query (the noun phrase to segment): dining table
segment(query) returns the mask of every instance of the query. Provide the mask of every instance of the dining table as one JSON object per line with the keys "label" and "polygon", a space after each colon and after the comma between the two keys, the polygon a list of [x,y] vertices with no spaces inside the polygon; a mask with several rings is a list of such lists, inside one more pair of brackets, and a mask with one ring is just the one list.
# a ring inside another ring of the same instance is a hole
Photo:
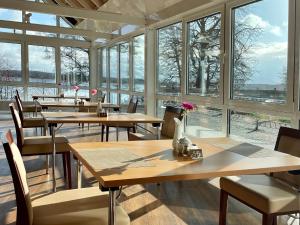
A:
{"label": "dining table", "polygon": [[121,190],[121,186],[130,185],[156,183],[176,181],[181,181],[214,178],[224,176],[233,176],[300,170],[300,158],[251,144],[237,141],[224,137],[219,138],[203,138],[193,139],[193,144],[197,145],[199,149],[202,149],[203,157],[196,159],[179,155],[172,150],[172,140],[129,141],[115,142],[100,142],[70,143],[71,151],[82,164],[96,179],[102,191],[109,191],[109,210],[108,215],[109,225],[116,225],[116,213],[115,209],[117,200],[117,193]]}
{"label": "dining table", "polygon": [[49,126],[52,139],[53,152],[52,163],[53,170],[52,168],[53,184],[53,192],[56,192],[56,181],[55,168],[54,170],[56,164],[55,160],[56,154],[55,139],[56,133],[59,128],[55,129],[58,124],[86,123],[90,124],[91,123],[103,124],[102,125],[113,123],[116,127],[117,137],[118,142],[118,126],[122,127],[122,124],[126,124],[131,123],[135,124],[139,123],[146,124],[150,124],[157,129],[157,139],[160,139],[160,124],[164,121],[161,119],[153,116],[147,115],[140,113],[120,113],[122,112],[107,113],[107,116],[103,117],[99,117],[95,112],[91,113],[92,112],[48,112],[42,111],[41,114],[44,120],[45,129],[46,131]]}

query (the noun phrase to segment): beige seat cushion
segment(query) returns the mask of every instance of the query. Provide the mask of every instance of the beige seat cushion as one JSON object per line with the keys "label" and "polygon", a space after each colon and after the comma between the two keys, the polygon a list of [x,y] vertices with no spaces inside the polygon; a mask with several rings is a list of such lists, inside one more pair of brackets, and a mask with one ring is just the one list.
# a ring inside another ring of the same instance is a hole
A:
{"label": "beige seat cushion", "polygon": [[[37,136],[35,137],[25,137],[24,139],[24,143],[22,147],[22,155],[46,154],[51,154],[52,152],[52,140],[51,136]],[[70,147],[68,143],[68,139],[66,137],[62,136],[58,136],[55,138],[56,146],[56,151],[57,153],[66,152],[70,151]]]}
{"label": "beige seat cushion", "polygon": [[43,118],[39,117],[35,118],[25,118],[23,121],[23,128],[41,127],[44,127],[45,123]]}
{"label": "beige seat cushion", "polygon": [[[100,191],[99,188],[83,188],[81,189],[76,189],[58,192],[42,197],[36,199],[32,201],[33,213],[33,225],[104,225],[108,224],[108,201],[109,203],[108,195]],[[116,225],[130,225],[130,220],[127,214],[121,206],[117,205],[116,208]]]}
{"label": "beige seat cushion", "polygon": [[262,211],[269,214],[277,212],[286,212],[295,211],[300,209],[300,193],[293,189],[289,186],[281,182],[276,179],[266,175],[246,175],[248,176],[230,177],[222,177],[220,180],[220,187],[227,192],[233,196]]}

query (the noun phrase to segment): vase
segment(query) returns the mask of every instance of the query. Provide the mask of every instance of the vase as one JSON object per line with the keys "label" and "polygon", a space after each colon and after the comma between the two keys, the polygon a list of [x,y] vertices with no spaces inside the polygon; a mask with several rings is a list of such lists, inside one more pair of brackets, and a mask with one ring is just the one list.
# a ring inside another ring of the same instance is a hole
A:
{"label": "vase", "polygon": [[184,123],[178,119],[176,118],[174,118],[175,124],[175,129],[173,139],[172,146],[174,151],[178,152],[179,148],[178,150],[179,139],[181,139],[183,137],[183,133],[184,127],[183,128]]}
{"label": "vase", "polygon": [[76,90],[75,95],[75,100],[74,101],[76,105],[78,101],[78,92]]}

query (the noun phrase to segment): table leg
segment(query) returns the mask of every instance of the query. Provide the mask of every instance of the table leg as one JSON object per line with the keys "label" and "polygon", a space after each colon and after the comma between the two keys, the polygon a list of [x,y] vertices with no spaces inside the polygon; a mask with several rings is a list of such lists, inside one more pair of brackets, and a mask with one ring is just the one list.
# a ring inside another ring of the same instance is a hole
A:
{"label": "table leg", "polygon": [[52,161],[52,169],[53,185],[53,192],[56,192],[56,176],[55,172],[56,160],[56,154],[55,137],[55,131],[54,124],[51,124],[50,127],[52,139],[53,154]]}
{"label": "table leg", "polygon": [[158,125],[157,130],[157,140],[160,140],[160,127]]}
{"label": "table leg", "polygon": [[78,189],[81,188],[82,184],[82,165],[81,161],[77,159],[77,187]]}
{"label": "table leg", "polygon": [[35,115],[37,118],[37,100],[35,100]]}
{"label": "table leg", "polygon": [[47,153],[46,158],[46,174],[49,174],[49,156]]}
{"label": "table leg", "polygon": [[119,141],[119,127],[117,125],[116,130],[116,140]]}
{"label": "table leg", "polygon": [[109,209],[108,218],[108,224],[111,225],[115,225],[116,223],[116,210],[115,212],[116,204],[116,189],[110,188],[109,191],[109,207],[108,211]]}

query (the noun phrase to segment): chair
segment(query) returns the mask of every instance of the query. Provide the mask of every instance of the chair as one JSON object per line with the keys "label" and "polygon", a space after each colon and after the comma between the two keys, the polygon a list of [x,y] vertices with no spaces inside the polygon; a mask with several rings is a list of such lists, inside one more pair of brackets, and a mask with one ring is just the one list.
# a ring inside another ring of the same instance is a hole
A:
{"label": "chair", "polygon": [[[42,136],[28,137],[24,137],[23,127],[18,113],[15,108],[14,103],[10,103],[9,105],[15,126],[17,139],[17,145],[20,152],[22,156],[43,155],[48,155],[52,154],[53,147],[52,144],[52,136]],[[68,180],[68,186],[71,187],[71,168],[70,151],[70,147],[67,138],[60,136],[55,137],[56,148],[57,154],[63,154],[63,161],[64,175]],[[48,167],[47,170],[48,172]]]}
{"label": "chair", "polygon": [[41,107],[37,107],[37,109],[35,104],[23,104],[23,103],[20,97],[18,90],[16,90],[16,96],[19,100],[20,104],[22,105],[23,111],[23,112],[28,113],[26,112],[31,113],[35,113],[37,110],[37,112],[41,112]]}
{"label": "chair", "polygon": [[[240,201],[263,214],[263,218],[262,225],[277,225],[277,215],[300,213],[300,175],[299,171],[290,171],[286,172],[274,173],[269,176],[267,175],[250,175],[240,176],[237,180],[232,177],[223,177],[220,179],[221,195],[219,225],[226,225],[227,204],[228,196],[230,196]],[[275,151],[278,151],[293,155],[293,156],[300,157],[300,130],[293,129],[291,128],[281,127],[279,131],[275,147]]]}
{"label": "chair", "polygon": [[[108,196],[102,192],[97,188],[87,188],[67,190],[33,198],[31,197],[26,177],[26,172],[19,149],[13,141],[12,135],[9,130],[6,135],[7,142],[3,144],[6,155],[11,172],[15,190],[17,209],[16,225],[65,225],[69,224],[76,225],[89,225],[108,224],[108,207],[106,206],[108,202]],[[127,214],[121,206],[116,206],[116,225],[130,225],[130,220]]]}
{"label": "chair", "polygon": [[[175,123],[174,118],[179,118],[177,119],[182,120],[183,109],[178,107],[168,106],[167,106],[165,110],[163,121],[164,121],[162,125],[160,139],[172,139],[174,135],[175,127]],[[128,139],[131,141],[140,140],[153,140],[157,139],[155,135],[150,130],[151,134],[134,133],[130,132],[129,135]]]}
{"label": "chair", "polygon": [[[15,98],[19,113],[19,116],[21,120],[22,126],[24,128],[37,128],[39,127],[44,129],[45,127],[45,123],[43,118],[41,117],[24,117],[24,110],[20,100],[16,95]],[[44,133],[45,135],[45,130]]]}
{"label": "chair", "polygon": [[[102,125],[101,140],[103,143],[104,131],[105,126],[106,126],[106,141],[108,141],[109,137],[109,128],[111,127],[126,128],[128,136],[131,128],[135,134],[136,130],[136,124],[128,122],[130,123],[126,124],[122,123],[122,124],[120,127],[118,124],[114,123],[110,123],[106,124],[107,125]],[[128,113],[136,113],[136,111],[138,103],[138,98],[131,97],[131,98],[128,105],[127,112]]]}

